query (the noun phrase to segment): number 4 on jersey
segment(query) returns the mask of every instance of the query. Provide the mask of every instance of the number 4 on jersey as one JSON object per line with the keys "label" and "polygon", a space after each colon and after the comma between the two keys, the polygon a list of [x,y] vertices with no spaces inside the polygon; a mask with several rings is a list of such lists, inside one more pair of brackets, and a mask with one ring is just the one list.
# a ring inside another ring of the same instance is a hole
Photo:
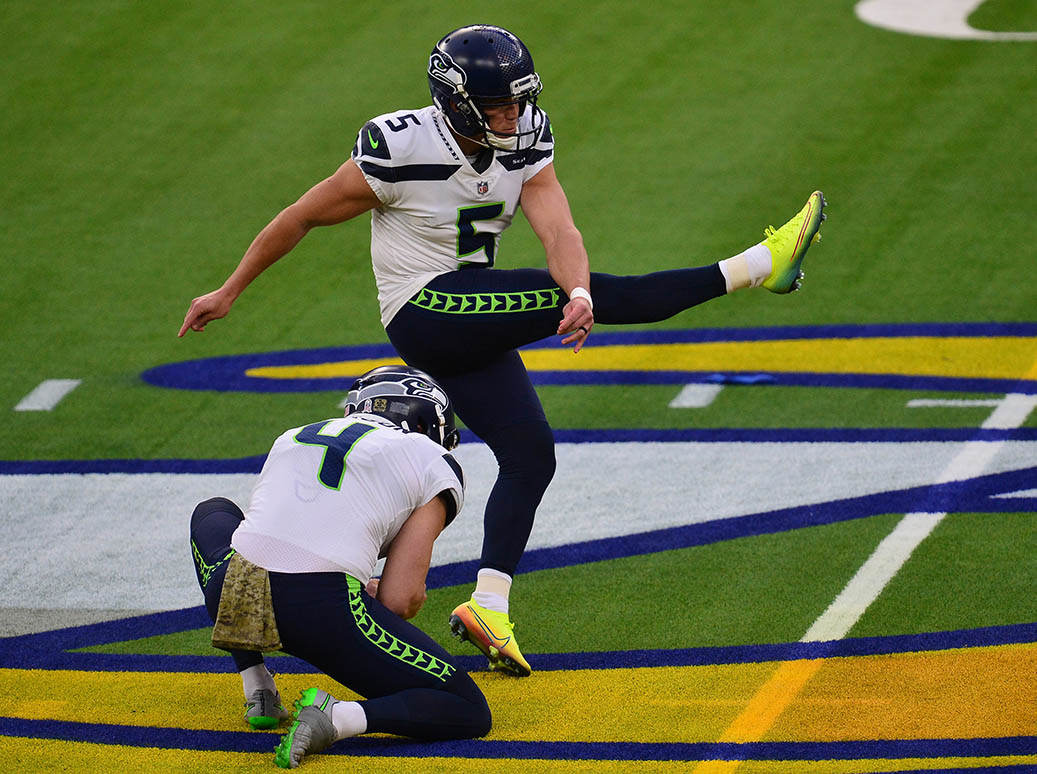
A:
{"label": "number 4 on jersey", "polygon": [[340,489],[345,471],[345,459],[355,445],[362,437],[377,428],[365,424],[355,423],[348,425],[334,435],[320,432],[333,420],[329,420],[306,426],[299,431],[294,438],[297,443],[325,447],[318,475],[321,485],[336,491]]}

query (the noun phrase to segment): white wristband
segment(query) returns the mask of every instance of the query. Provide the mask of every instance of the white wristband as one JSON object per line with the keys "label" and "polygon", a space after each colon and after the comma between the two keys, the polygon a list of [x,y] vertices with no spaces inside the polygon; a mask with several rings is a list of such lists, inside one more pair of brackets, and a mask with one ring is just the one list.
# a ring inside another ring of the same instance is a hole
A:
{"label": "white wristband", "polygon": [[575,300],[577,297],[586,300],[592,311],[593,309],[593,302],[590,293],[584,288],[579,286],[572,289],[569,294],[570,300]]}

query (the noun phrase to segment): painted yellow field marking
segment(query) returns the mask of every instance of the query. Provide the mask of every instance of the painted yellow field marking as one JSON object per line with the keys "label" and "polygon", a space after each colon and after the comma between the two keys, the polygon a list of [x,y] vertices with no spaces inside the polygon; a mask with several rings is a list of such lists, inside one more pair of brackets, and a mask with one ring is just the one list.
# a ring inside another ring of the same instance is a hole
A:
{"label": "painted yellow field marking", "polygon": [[[1037,684],[1037,643],[897,654],[761,663],[540,672],[520,682],[482,671],[472,674],[492,706],[509,708],[496,714],[490,739],[499,741],[695,743],[755,741],[770,729],[769,740],[821,742],[849,739],[962,738],[1033,735],[1033,686]],[[103,672],[0,669],[0,716],[22,719],[222,731],[243,731],[241,680],[236,674]],[[347,700],[355,696],[320,674],[280,674],[276,679],[286,703],[313,684]]]}
{"label": "painted yellow field marking", "polygon": [[[1037,337],[915,337],[840,338],[726,342],[588,346],[576,357],[567,349],[533,349],[520,352],[529,371],[635,370],[644,371],[801,372],[847,374],[893,374],[957,378],[1034,379],[1033,375],[1023,377],[1031,363],[1037,346]],[[247,376],[277,379],[338,378],[356,376],[379,365],[402,363],[395,357],[310,364],[258,367],[246,370]]]}

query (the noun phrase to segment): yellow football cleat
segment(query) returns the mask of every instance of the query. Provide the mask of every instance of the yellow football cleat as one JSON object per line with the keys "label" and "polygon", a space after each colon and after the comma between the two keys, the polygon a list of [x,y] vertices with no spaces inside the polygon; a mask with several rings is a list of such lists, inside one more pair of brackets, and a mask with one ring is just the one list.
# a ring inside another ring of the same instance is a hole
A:
{"label": "yellow football cleat", "polygon": [[826,202],[821,191],[814,191],[801,211],[778,230],[770,226],[765,230],[765,239],[763,243],[770,251],[772,258],[772,272],[761,284],[774,293],[784,294],[798,289],[803,277],[800,266],[809,246],[820,239],[819,229],[826,216],[823,211]]}
{"label": "yellow football cleat", "polygon": [[525,677],[531,675],[531,668],[521,653],[514,635],[514,624],[509,621],[506,614],[489,610],[471,600],[456,607],[449,620],[452,633],[459,638],[470,642],[486,655],[490,663],[490,669],[519,677]]}

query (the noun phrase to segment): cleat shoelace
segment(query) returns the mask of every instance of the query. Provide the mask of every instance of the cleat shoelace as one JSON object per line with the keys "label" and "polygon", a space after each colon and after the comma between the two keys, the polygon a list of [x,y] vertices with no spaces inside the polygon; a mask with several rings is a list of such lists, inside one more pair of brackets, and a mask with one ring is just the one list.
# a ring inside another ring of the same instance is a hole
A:
{"label": "cleat shoelace", "polygon": [[[779,231],[772,226],[768,226],[763,233],[766,240],[776,236],[778,241],[783,244],[786,240],[788,235],[780,233]],[[819,229],[814,235],[811,240],[812,243],[818,243],[821,239],[821,233]],[[822,220],[826,219],[826,217],[823,213]]]}

